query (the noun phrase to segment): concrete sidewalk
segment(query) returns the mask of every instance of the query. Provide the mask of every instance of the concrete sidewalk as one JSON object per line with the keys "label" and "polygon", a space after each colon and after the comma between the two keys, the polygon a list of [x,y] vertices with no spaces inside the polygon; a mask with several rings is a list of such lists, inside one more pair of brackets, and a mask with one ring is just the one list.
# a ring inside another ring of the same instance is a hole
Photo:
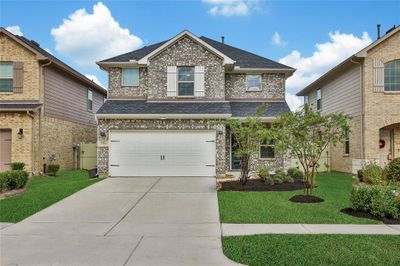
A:
{"label": "concrete sidewalk", "polygon": [[222,236],[229,236],[253,235],[258,234],[354,234],[377,235],[400,235],[400,225],[374,225],[352,224],[222,224]]}

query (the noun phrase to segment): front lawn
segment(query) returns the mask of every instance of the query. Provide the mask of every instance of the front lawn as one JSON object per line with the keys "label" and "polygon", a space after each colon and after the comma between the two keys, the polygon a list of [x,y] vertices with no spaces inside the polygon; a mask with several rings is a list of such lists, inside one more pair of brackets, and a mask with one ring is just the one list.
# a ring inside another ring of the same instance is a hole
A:
{"label": "front lawn", "polygon": [[237,262],[248,265],[345,265],[380,265],[391,266],[400,265],[400,236],[391,236],[343,235],[258,235],[254,236],[223,237],[223,246],[224,254],[231,259]]}
{"label": "front lawn", "polygon": [[222,191],[218,192],[220,218],[222,223],[283,223],[288,224],[299,223],[326,224],[330,223],[361,224],[372,224],[380,222],[362,218],[358,218],[341,213],[340,210],[351,206],[349,200],[353,179],[350,175],[341,173],[320,173],[317,178],[317,187],[314,195],[324,198],[325,202],[310,204],[296,203],[289,201],[289,198],[295,195],[304,193],[302,190],[286,192],[242,192]]}
{"label": "front lawn", "polygon": [[87,171],[79,170],[81,171],[64,171],[55,177],[40,177],[42,176],[34,177],[29,180],[26,186],[26,192],[1,200],[0,201],[0,222],[18,222],[70,195],[80,190],[101,180],[102,179],[89,179]]}

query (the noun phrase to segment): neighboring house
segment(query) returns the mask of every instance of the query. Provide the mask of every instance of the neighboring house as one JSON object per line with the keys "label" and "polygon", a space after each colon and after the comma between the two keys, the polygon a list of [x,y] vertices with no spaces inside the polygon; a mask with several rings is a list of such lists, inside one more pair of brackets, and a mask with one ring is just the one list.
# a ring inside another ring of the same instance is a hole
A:
{"label": "neighboring house", "polygon": [[41,48],[38,43],[29,40],[23,37],[14,35],[3,28],[0,28],[0,152],[0,171],[8,169],[11,162],[25,162],[27,171],[37,174],[43,171],[45,164],[49,165],[51,157],[56,158],[55,163],[60,164],[62,169],[69,169],[74,167],[74,155],[73,144],[81,142],[96,142],[96,123],[94,114],[103,103],[106,96],[106,90],[62,62]]}
{"label": "neighboring house", "polygon": [[[285,80],[294,73],[294,69],[268,59],[228,45],[205,37],[198,37],[186,30],[169,40],[148,46],[131,52],[98,62],[98,65],[109,73],[109,96],[107,102],[97,111],[98,129],[98,170],[100,174],[112,176],[207,176],[224,175],[227,171],[240,169],[240,162],[235,155],[235,146],[228,129],[216,122],[223,119],[238,118],[242,119],[247,116],[256,115],[256,109],[263,103],[267,103],[262,119],[266,122],[272,121],[276,114],[290,111],[285,99]],[[262,143],[251,161],[251,168],[256,169],[262,165],[268,165],[272,169],[285,167],[285,158],[275,152],[273,143]]]}
{"label": "neighboring house", "polygon": [[389,161],[396,157],[400,157],[400,27],[393,27],[382,37],[338,65],[298,93],[297,96],[304,96],[305,102],[310,104],[313,109],[320,110],[322,114],[341,112],[352,116],[351,124],[351,132],[344,143],[340,143],[335,147],[330,147],[330,162],[332,170],[355,173],[361,166],[365,160],[376,160],[381,166],[385,166]]}

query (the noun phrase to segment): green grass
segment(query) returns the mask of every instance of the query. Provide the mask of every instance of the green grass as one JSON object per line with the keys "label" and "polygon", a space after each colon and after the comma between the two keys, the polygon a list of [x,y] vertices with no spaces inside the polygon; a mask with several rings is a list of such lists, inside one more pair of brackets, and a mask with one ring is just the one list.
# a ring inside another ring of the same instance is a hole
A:
{"label": "green grass", "polygon": [[254,236],[223,237],[223,248],[225,255],[234,261],[248,265],[305,265],[309,266],[316,265],[374,265],[391,266],[400,265],[400,236],[391,236],[343,235],[258,235]]}
{"label": "green grass", "polygon": [[324,198],[325,202],[313,204],[306,204],[290,202],[289,198],[295,195],[303,193],[303,190],[287,192],[240,192],[222,191],[218,192],[220,216],[222,223],[316,223],[314,224],[340,223],[371,224],[379,222],[363,218],[357,218],[341,213],[340,210],[350,206],[349,198],[352,187],[353,178],[349,175],[341,173],[320,173],[317,178],[317,182],[318,188],[315,189],[314,195]]}
{"label": "green grass", "polygon": [[28,181],[25,192],[2,200],[0,200],[0,222],[18,222],[70,195],[80,190],[101,180],[102,179],[89,179],[87,171],[64,171],[55,177],[34,177]]}

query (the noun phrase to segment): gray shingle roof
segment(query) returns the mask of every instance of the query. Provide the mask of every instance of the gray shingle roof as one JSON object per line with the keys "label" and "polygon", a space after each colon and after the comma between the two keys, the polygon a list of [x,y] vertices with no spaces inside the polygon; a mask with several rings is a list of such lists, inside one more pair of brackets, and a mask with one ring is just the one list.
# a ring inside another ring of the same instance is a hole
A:
{"label": "gray shingle roof", "polygon": [[232,102],[230,103],[232,115],[232,117],[240,117],[253,116],[257,115],[257,111],[258,107],[262,104],[265,104],[265,109],[264,113],[265,117],[273,117],[278,114],[283,113],[290,112],[290,109],[285,101],[281,101],[279,102]]}
{"label": "gray shingle roof", "polygon": [[1,103],[0,101],[0,109],[3,110],[11,110],[9,111],[16,110],[33,110],[38,108],[43,104],[35,103]]}
{"label": "gray shingle roof", "polygon": [[[97,114],[226,114],[231,115],[234,117],[243,117],[256,115],[257,108],[263,103],[261,102],[170,102],[148,102],[144,100],[107,100],[98,111]],[[265,117],[272,117],[280,113],[290,112],[290,110],[286,102],[282,101],[283,102],[267,102],[265,109]]]}
{"label": "gray shingle roof", "polygon": [[[235,66],[239,66],[242,68],[265,68],[282,69],[286,69],[290,70],[294,68],[292,68],[264,57],[259,56],[241,49],[219,42],[203,36],[201,36],[200,39],[227,56],[236,62]],[[101,61],[99,62],[128,62],[131,60],[138,60],[149,54],[168,41],[168,40],[151,45],[145,46],[140,49],[136,50]]]}

